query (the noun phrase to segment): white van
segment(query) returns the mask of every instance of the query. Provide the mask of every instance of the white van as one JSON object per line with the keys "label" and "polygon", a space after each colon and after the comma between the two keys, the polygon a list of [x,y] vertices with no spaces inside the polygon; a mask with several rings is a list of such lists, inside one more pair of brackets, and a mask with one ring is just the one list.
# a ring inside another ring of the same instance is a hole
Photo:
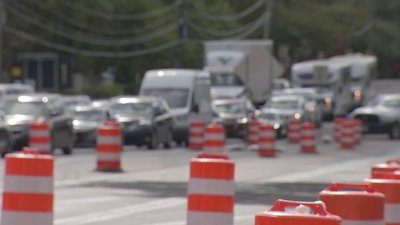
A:
{"label": "white van", "polygon": [[148,96],[153,96],[162,97],[169,104],[172,113],[175,119],[174,132],[174,139],[179,144],[186,143],[188,138],[189,122],[192,119],[200,119],[207,123],[212,122],[212,112],[210,86],[210,76],[208,72],[202,70],[188,69],[162,69],[146,71],[141,84],[139,95]]}

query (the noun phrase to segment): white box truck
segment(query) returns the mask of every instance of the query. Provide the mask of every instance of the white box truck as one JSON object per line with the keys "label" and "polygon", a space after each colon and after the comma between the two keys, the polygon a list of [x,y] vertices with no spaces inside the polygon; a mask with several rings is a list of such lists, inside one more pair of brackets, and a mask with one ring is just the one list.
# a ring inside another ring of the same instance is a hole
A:
{"label": "white box truck", "polygon": [[269,40],[223,40],[221,41],[206,41],[204,44],[204,69],[210,72],[211,82],[212,87],[211,92],[213,98],[230,98],[249,97],[256,105],[263,104],[271,93],[273,86],[273,79],[279,77],[283,74],[283,68],[272,55],[273,42]]}

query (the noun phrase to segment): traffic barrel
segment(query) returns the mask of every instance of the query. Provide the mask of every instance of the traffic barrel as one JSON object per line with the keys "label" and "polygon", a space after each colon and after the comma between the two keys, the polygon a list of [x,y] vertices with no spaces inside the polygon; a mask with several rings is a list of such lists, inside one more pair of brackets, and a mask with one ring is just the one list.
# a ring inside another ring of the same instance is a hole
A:
{"label": "traffic barrel", "polygon": [[376,164],[372,166],[371,170],[371,174],[372,176],[374,172],[382,171],[383,172],[392,172],[397,170],[400,169],[400,160],[398,159],[389,159],[391,160],[387,160],[383,163]]}
{"label": "traffic barrel", "polygon": [[219,153],[201,153],[195,158],[191,159],[190,164],[190,175],[188,187],[187,225],[209,225],[213,224],[217,225],[233,225],[234,199],[234,172],[235,164],[227,155]]}
{"label": "traffic barrel", "polygon": [[204,137],[205,127],[205,123],[201,120],[191,120],[190,123],[189,134],[189,138],[188,145],[189,149],[194,150],[201,150],[203,147]]}
{"label": "traffic barrel", "polygon": [[385,195],[379,192],[370,184],[339,183],[333,183],[319,193],[320,200],[324,202],[328,211],[333,214],[341,217],[343,225],[365,224],[372,225],[384,225],[384,207]]}
{"label": "traffic barrel", "polygon": [[341,129],[340,145],[342,149],[352,149],[354,146],[354,132],[353,128],[354,124],[352,120],[344,120],[346,121],[342,121],[341,125],[342,131]]}
{"label": "traffic barrel", "polygon": [[47,121],[34,121],[34,122],[30,124],[29,135],[29,145],[30,147],[38,149],[39,153],[42,154],[50,154],[52,150],[51,138],[50,125]]}
{"label": "traffic barrel", "polygon": [[297,143],[300,141],[301,135],[301,120],[293,117],[289,120],[288,137],[288,141],[291,143]]}
{"label": "traffic barrel", "polygon": [[[320,201],[312,202],[307,202],[291,201],[279,199],[274,204],[268,211],[257,213],[255,217],[255,225],[341,225],[341,219],[339,216],[330,214],[325,208],[324,204]],[[295,209],[291,211],[288,209]]]}
{"label": "traffic barrel", "polygon": [[317,151],[316,146],[316,127],[314,123],[310,122],[303,122],[301,128],[302,128],[301,132],[300,151],[304,153],[314,153]]}
{"label": "traffic barrel", "polygon": [[206,152],[222,153],[224,151],[225,141],[225,130],[223,125],[219,124],[210,124],[206,126],[205,130],[204,141],[204,145],[203,147]]}
{"label": "traffic barrel", "polygon": [[254,145],[258,144],[260,128],[260,122],[256,119],[252,119],[249,124],[248,137],[248,145]]}
{"label": "traffic barrel", "polygon": [[400,174],[395,172],[377,172],[381,175],[374,174],[376,176],[369,179],[365,179],[364,182],[371,184],[374,188],[385,195],[384,217],[386,225],[400,225],[400,213],[399,215],[400,209]]}
{"label": "traffic barrel", "polygon": [[3,197],[1,217],[1,224],[4,225],[53,225],[53,181],[54,161],[52,155],[47,155],[39,154],[39,151],[30,150],[36,154],[26,153],[10,153],[5,156],[5,173],[3,185]]}
{"label": "traffic barrel", "polygon": [[275,145],[276,141],[276,134],[275,130],[271,124],[262,123],[261,125],[260,123],[260,129],[258,145],[258,155],[261,156],[275,156],[276,154],[276,149]]}
{"label": "traffic barrel", "polygon": [[98,128],[97,134],[97,141],[96,145],[97,157],[97,165],[96,170],[99,171],[118,172],[122,171],[121,166],[122,141],[121,133],[121,129],[116,126],[111,126],[105,125]]}
{"label": "traffic barrel", "polygon": [[346,119],[342,117],[335,117],[334,120],[334,127],[333,131],[334,135],[334,140],[339,143],[340,143],[342,130],[342,124]]}
{"label": "traffic barrel", "polygon": [[354,120],[353,118],[354,128],[353,126],[354,132],[354,137],[353,135],[354,140],[354,144],[357,145],[363,144],[362,143],[362,120],[361,120],[357,118],[355,118]]}
{"label": "traffic barrel", "polygon": [[400,170],[395,170],[397,171],[373,171],[371,175],[371,179],[400,179]]}

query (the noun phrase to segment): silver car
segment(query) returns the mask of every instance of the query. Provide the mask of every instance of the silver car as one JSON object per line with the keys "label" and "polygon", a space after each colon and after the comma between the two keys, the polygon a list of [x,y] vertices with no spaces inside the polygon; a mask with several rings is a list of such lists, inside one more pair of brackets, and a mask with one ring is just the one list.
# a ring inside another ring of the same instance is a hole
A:
{"label": "silver car", "polygon": [[29,144],[29,136],[30,124],[37,119],[45,120],[49,122],[51,128],[50,132],[51,137],[52,149],[60,148],[64,154],[71,154],[73,149],[73,144],[74,136],[72,128],[72,119],[65,111],[65,106],[63,103],[62,95],[45,93],[34,93],[36,94],[17,95],[5,97],[2,102],[1,107],[5,122],[9,127],[12,132],[14,143],[13,148],[18,151]]}
{"label": "silver car", "polygon": [[75,135],[75,144],[79,146],[94,146],[96,142],[97,131],[101,125],[105,123],[110,116],[108,111],[106,108],[102,108],[90,106],[76,106],[72,112],[73,122],[73,127]]}
{"label": "silver car", "polygon": [[283,95],[281,96],[274,96],[270,98],[262,108],[261,111],[273,111],[278,114],[283,118],[288,121],[289,119],[294,117],[298,119],[305,120],[309,117],[308,113],[305,109],[305,106],[306,102],[304,98],[304,97],[293,95]]}
{"label": "silver car", "polygon": [[306,120],[314,122],[318,127],[322,124],[323,116],[323,108],[321,101],[319,101],[318,93],[317,89],[313,88],[289,88],[279,91],[274,91],[273,94],[277,96],[288,95],[293,95],[300,96],[304,97],[305,101],[305,113],[307,116],[307,118],[302,118]]}
{"label": "silver car", "polygon": [[357,118],[363,120],[363,133],[387,133],[391,139],[400,139],[400,94],[387,94],[385,95],[379,95],[374,98],[370,101],[363,107],[357,108],[349,115],[353,118]]}

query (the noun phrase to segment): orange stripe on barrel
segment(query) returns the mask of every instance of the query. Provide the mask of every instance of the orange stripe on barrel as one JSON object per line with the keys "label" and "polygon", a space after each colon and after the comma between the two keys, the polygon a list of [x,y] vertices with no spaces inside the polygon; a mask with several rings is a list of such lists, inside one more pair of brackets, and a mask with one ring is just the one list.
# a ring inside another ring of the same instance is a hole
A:
{"label": "orange stripe on barrel", "polygon": [[49,130],[50,128],[48,123],[34,123],[30,125],[30,128],[36,130]]}
{"label": "orange stripe on barrel", "polygon": [[224,142],[225,144],[224,140],[206,140],[204,144],[205,146],[216,147],[224,146]]}
{"label": "orange stripe on barrel", "polygon": [[340,192],[333,194],[324,194],[323,190],[320,195],[320,199],[327,205],[327,210],[331,213],[339,216],[344,220],[382,220],[384,216],[384,195],[380,193],[379,194],[350,194],[346,192],[348,194],[340,194]]}
{"label": "orange stripe on barrel", "polygon": [[234,178],[234,162],[230,160],[212,159],[196,159],[196,158],[191,160],[190,164],[190,177],[195,178],[204,178],[221,179],[225,179],[230,180]]}
{"label": "orange stripe on barrel", "polygon": [[232,196],[225,196],[205,195],[201,195],[189,194],[188,197],[188,210],[195,211],[219,212],[233,212],[234,201],[234,197]]}
{"label": "orange stripe on barrel", "polygon": [[97,148],[96,148],[98,152],[121,152],[122,146],[121,144],[101,144],[97,145]]}
{"label": "orange stripe on barrel", "polygon": [[15,175],[36,176],[53,176],[53,161],[50,156],[40,155],[7,154],[6,157],[6,164],[5,173],[9,175]]}
{"label": "orange stripe on barrel", "polygon": [[103,136],[117,136],[121,135],[121,132],[119,128],[108,127],[104,127],[98,130],[98,135]]}
{"label": "orange stripe on barrel", "polygon": [[385,202],[387,203],[396,204],[400,204],[400,180],[386,179],[366,179],[365,181],[368,183],[372,184],[372,186],[385,195]]}
{"label": "orange stripe on barrel", "polygon": [[29,137],[29,142],[32,143],[44,143],[46,144],[50,142],[50,138],[48,137],[31,137],[33,136]]}
{"label": "orange stripe on barrel", "polygon": [[41,212],[53,212],[53,194],[35,194],[9,193],[5,192],[7,193],[3,193],[3,210],[16,211]]}

